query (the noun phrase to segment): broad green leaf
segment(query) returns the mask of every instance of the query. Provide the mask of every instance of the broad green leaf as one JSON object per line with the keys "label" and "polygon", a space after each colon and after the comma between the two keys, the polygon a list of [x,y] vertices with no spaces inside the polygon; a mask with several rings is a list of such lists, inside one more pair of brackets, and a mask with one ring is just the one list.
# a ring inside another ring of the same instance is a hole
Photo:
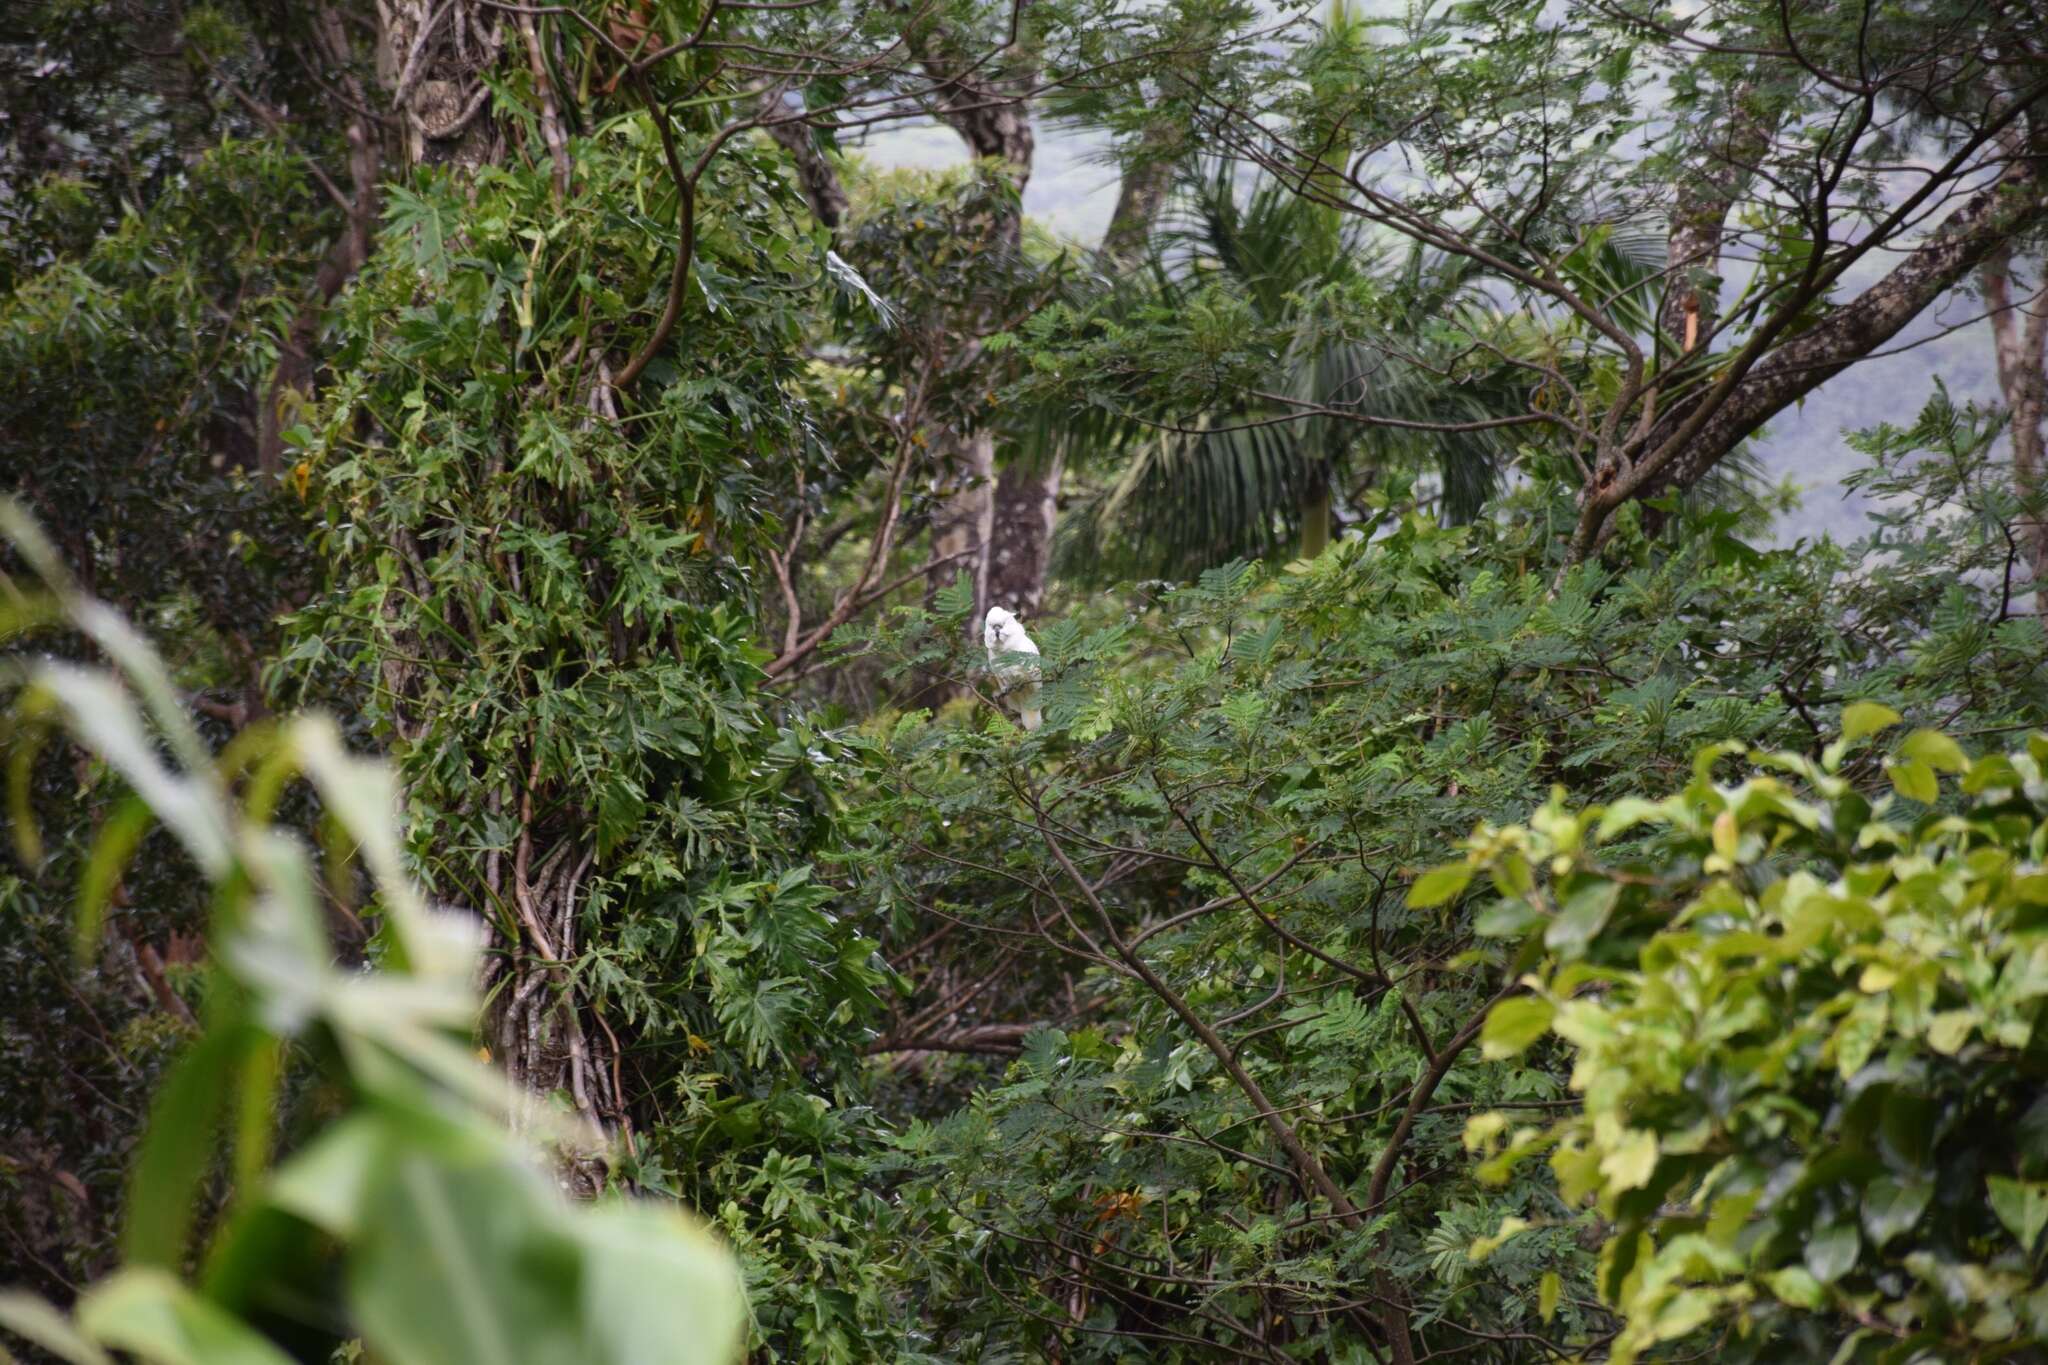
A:
{"label": "broad green leaf", "polygon": [[1603,813],[1596,832],[1597,841],[1604,842],[1641,824],[1652,822],[1669,822],[1670,816],[1663,804],[1635,797],[1625,797],[1610,803]]}
{"label": "broad green leaf", "polygon": [[1920,729],[1913,732],[1900,744],[1899,752],[1902,757],[1918,762],[1938,771],[1962,774],[1969,766],[1969,761],[1963,750],[1954,740],[1938,731]]}
{"label": "broad green leaf", "polygon": [[1988,1180],[1990,1202],[1999,1219],[2018,1241],[2024,1250],[2031,1252],[2048,1222],[2048,1181],[2022,1181],[1995,1175]]}
{"label": "broad green leaf", "polygon": [[1939,799],[1939,785],[1933,769],[1923,762],[1914,759],[1901,762],[1887,762],[1886,771],[1892,785],[1901,795],[1923,804],[1932,804]]}
{"label": "broad green leaf", "polygon": [[1562,1280],[1555,1270],[1545,1272],[1540,1282],[1538,1309],[1540,1320],[1547,1324],[1554,1320],[1561,1294]]}
{"label": "broad green leaf", "polygon": [[1473,933],[1480,938],[1520,938],[1535,926],[1544,922],[1546,918],[1541,911],[1521,899],[1502,899],[1487,906],[1473,919]]}
{"label": "broad green leaf", "polygon": [[1832,1284],[1848,1272],[1855,1263],[1860,1247],[1859,1235],[1855,1223],[1846,1221],[1833,1224],[1816,1232],[1807,1238],[1803,1250],[1804,1265],[1822,1285]]}
{"label": "broad green leaf", "polygon": [[236,1075],[233,1162],[232,1167],[235,1189],[253,1194],[271,1158],[271,1137],[276,1118],[276,1099],[283,1072],[283,1044],[273,1039],[255,1039],[243,1050]]}
{"label": "broad green leaf", "polygon": [[745,1297],[736,1265],[724,1247],[706,1230],[672,1209],[645,1204],[627,1204],[587,1211],[575,1220],[575,1234],[584,1247],[582,1314],[591,1365],[632,1365],[640,1361],[672,1360],[681,1365],[727,1365],[740,1359],[746,1319]]}
{"label": "broad green leaf", "polygon": [[1608,1149],[1599,1164],[1599,1170],[1613,1192],[1646,1187],[1654,1174],[1659,1155],[1659,1143],[1656,1133],[1641,1129],[1627,1129]]}
{"label": "broad green leaf", "polygon": [[1781,1301],[1800,1308],[1817,1311],[1825,1301],[1825,1289],[1819,1280],[1804,1267],[1790,1266],[1772,1272],[1767,1278],[1772,1293]]}
{"label": "broad green leaf", "polygon": [[138,1355],[153,1365],[293,1365],[290,1357],[217,1305],[201,1298],[164,1270],[133,1268],[121,1271],[92,1289],[79,1301],[79,1324],[98,1341]]}
{"label": "broad green leaf", "polygon": [[1877,1178],[1865,1188],[1860,1211],[1863,1229],[1874,1247],[1880,1248],[1915,1225],[1932,1196],[1932,1182],[1921,1180],[1903,1182],[1889,1175]]}
{"label": "broad green leaf", "polygon": [[1603,879],[1589,883],[1572,894],[1545,932],[1544,944],[1568,962],[1581,957],[1591,942],[1607,924],[1622,888],[1618,882]]}
{"label": "broad green leaf", "polygon": [[353,1238],[360,1224],[362,1199],[377,1177],[376,1168],[389,1157],[394,1145],[386,1120],[369,1114],[350,1115],[330,1127],[273,1172],[266,1193],[270,1202],[339,1239]]}
{"label": "broad green leaf", "polygon": [[1973,795],[1993,788],[2021,786],[2022,780],[2012,761],[2003,754],[1985,754],[1972,764],[1962,781],[1963,790]]}
{"label": "broad green leaf", "polygon": [[397,1161],[366,1195],[359,1241],[350,1256],[347,1290],[366,1343],[388,1365],[443,1365],[447,1362],[495,1362],[499,1365],[538,1365],[561,1361],[598,1362],[588,1354],[580,1306],[585,1259],[552,1195],[533,1172],[506,1163],[450,1168],[413,1154]]}
{"label": "broad green leaf", "polygon": [[73,1365],[113,1365],[112,1359],[77,1328],[69,1318],[39,1296],[26,1291],[7,1289],[0,1291],[0,1328],[26,1340],[43,1350]]}
{"label": "broad green leaf", "polygon": [[1954,1055],[1967,1041],[1971,1033],[1982,1019],[1976,1010],[1968,1009],[1957,1009],[1936,1013],[1930,1020],[1926,1034],[1928,1046],[1944,1056]]}
{"label": "broad green leaf", "polygon": [[1716,1305],[1713,1296],[1698,1290],[1683,1290],[1657,1309],[1651,1336],[1658,1341],[1672,1341],[1689,1335],[1712,1318]]}
{"label": "broad green leaf", "polygon": [[1844,706],[1841,716],[1841,736],[1844,741],[1852,742],[1900,723],[1904,719],[1900,713],[1888,706],[1870,701],[1857,701]]}
{"label": "broad green leaf", "polygon": [[133,1264],[174,1269],[182,1266],[201,1181],[218,1148],[220,1119],[229,1094],[229,1083],[240,1049],[235,1033],[216,1024],[192,1043],[166,1073],[151,1106],[147,1126],[130,1174],[122,1245],[125,1258]]}
{"label": "broad green leaf", "polygon": [[1711,827],[1711,842],[1716,853],[1727,863],[1731,864],[1736,860],[1739,848],[1740,830],[1736,814],[1733,809],[1724,809],[1715,818]]}
{"label": "broad green leaf", "polygon": [[1470,863],[1459,862],[1434,868],[1418,876],[1408,890],[1407,903],[1410,907],[1420,909],[1438,906],[1454,898],[1464,890],[1471,880],[1476,870]]}
{"label": "broad green leaf", "polygon": [[1490,1011],[1480,1034],[1483,1054],[1488,1060],[1499,1060],[1520,1054],[1545,1033],[1556,1012],[1548,1001],[1532,996],[1518,996],[1499,1002]]}

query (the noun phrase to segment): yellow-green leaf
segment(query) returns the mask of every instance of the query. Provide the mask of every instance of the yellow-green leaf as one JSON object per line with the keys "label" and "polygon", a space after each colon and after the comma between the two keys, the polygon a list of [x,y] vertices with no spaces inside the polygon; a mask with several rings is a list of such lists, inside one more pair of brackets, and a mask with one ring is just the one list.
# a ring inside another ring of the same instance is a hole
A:
{"label": "yellow-green leaf", "polygon": [[1893,786],[1901,795],[1924,804],[1933,804],[1939,797],[1938,782],[1934,772],[1926,763],[1916,760],[1887,763],[1887,772]]}
{"label": "yellow-green leaf", "polygon": [[1642,1187],[1648,1184],[1654,1172],[1659,1153],[1656,1135],[1646,1130],[1632,1129],[1625,1131],[1620,1140],[1610,1145],[1600,1164],[1600,1172],[1607,1180],[1611,1189],[1618,1191]]}
{"label": "yellow-green leaf", "polygon": [[1796,1307],[1812,1310],[1819,1309],[1824,1301],[1824,1288],[1812,1273],[1802,1267],[1792,1266],[1774,1272],[1766,1279],[1772,1292],[1779,1300]]}
{"label": "yellow-green leaf", "polygon": [[1852,742],[1900,723],[1904,717],[1889,706],[1869,701],[1856,701],[1844,707],[1841,718],[1842,739]]}
{"label": "yellow-green leaf", "polygon": [[1417,878],[1408,890],[1407,903],[1411,908],[1428,908],[1443,904],[1461,893],[1471,880],[1475,870],[1470,864],[1460,862],[1431,869]]}
{"label": "yellow-green leaf", "polygon": [[1927,1033],[1927,1044],[1941,1055],[1953,1055],[1963,1046],[1979,1019],[1976,1010],[1958,1009],[1936,1013],[1929,1022]]}
{"label": "yellow-green leaf", "polygon": [[1724,809],[1715,818],[1712,828],[1712,842],[1716,853],[1731,863],[1735,861],[1739,847],[1739,830],[1736,817],[1732,810]]}
{"label": "yellow-green leaf", "polygon": [[1482,1029],[1481,1040],[1483,1054],[1487,1060],[1499,1060],[1518,1055],[1544,1034],[1556,1013],[1549,1002],[1537,997],[1524,996],[1503,1001],[1493,1007]]}
{"label": "yellow-green leaf", "polygon": [[2048,1182],[2015,1180],[1995,1175],[1988,1182],[1991,1205],[2000,1220],[2019,1242],[2023,1250],[2031,1251],[2044,1227],[2048,1227]]}
{"label": "yellow-green leaf", "polygon": [[1902,757],[1923,763],[1936,770],[1957,773],[1965,772],[1969,765],[1969,760],[1959,745],[1951,738],[1935,730],[1921,729],[1913,732],[1900,744],[1899,752]]}
{"label": "yellow-green leaf", "polygon": [[134,851],[156,819],[149,805],[138,796],[130,794],[122,798],[100,828],[80,878],[77,905],[74,951],[80,966],[89,963],[97,949],[107,907]]}
{"label": "yellow-green leaf", "polygon": [[1496,1232],[1492,1235],[1475,1239],[1468,1248],[1468,1258],[1475,1263],[1483,1261],[1509,1240],[1532,1226],[1528,1220],[1519,1216],[1508,1216],[1503,1218]]}

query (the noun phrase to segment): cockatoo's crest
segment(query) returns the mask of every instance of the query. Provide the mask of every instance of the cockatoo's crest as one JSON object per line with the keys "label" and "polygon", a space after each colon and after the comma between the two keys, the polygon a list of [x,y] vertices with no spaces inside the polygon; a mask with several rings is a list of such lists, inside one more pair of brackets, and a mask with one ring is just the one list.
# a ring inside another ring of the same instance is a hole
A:
{"label": "cockatoo's crest", "polygon": [[1014,614],[1005,608],[998,606],[989,609],[985,617],[983,639],[990,669],[1001,685],[1001,692],[1017,692],[1020,723],[1027,732],[1037,729],[1043,719],[1038,705],[1040,668],[1036,657],[1041,653]]}

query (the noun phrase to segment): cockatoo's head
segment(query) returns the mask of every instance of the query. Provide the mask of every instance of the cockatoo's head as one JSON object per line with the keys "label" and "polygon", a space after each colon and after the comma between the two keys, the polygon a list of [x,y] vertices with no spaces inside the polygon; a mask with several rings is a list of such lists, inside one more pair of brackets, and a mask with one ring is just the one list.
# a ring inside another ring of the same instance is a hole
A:
{"label": "cockatoo's head", "polygon": [[984,646],[993,653],[999,653],[1016,650],[1027,637],[1021,624],[1013,613],[1004,607],[996,606],[990,608],[986,614],[984,630]]}

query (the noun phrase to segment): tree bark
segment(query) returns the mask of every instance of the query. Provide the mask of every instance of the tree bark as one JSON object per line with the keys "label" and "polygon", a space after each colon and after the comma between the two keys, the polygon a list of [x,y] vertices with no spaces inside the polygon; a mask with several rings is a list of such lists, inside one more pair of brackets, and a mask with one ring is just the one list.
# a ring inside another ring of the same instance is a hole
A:
{"label": "tree bark", "polygon": [[2006,243],[2048,219],[2048,198],[2032,159],[2015,154],[1994,183],[1977,192],[1885,276],[1854,299],[1825,313],[1816,323],[1768,350],[1744,373],[1715,381],[1698,399],[1676,405],[1658,416],[1643,437],[1603,454],[1581,494],[1580,515],[1566,562],[1580,563],[1597,549],[1610,514],[1625,502],[1691,486],[1769,420],[1827,381],[1880,348],[1944,293],[1967,278]]}
{"label": "tree bark", "polygon": [[[536,1106],[559,1093],[593,1133],[631,1140],[624,1095],[616,1093],[617,1043],[578,992],[572,973],[585,889],[596,863],[590,821],[572,793],[549,789],[529,748],[523,782],[487,797],[494,814],[515,816],[511,854],[486,853],[479,881],[504,912],[484,974],[488,1004],[482,1030],[494,1057]],[[404,160],[409,167],[438,166],[466,176],[502,160],[509,150],[506,130],[492,115],[487,73],[509,51],[523,65],[533,58],[513,15],[473,0],[381,0],[378,75],[386,97],[403,121]],[[433,718],[409,707],[419,669],[401,655],[435,656],[436,643],[415,637],[395,653],[385,672],[401,743],[417,742],[431,727]],[[576,1197],[595,1197],[607,1183],[607,1161],[595,1144],[557,1151],[557,1178]],[[422,597],[432,593],[420,550],[410,534],[402,531],[395,546],[403,581]],[[542,129],[558,198],[572,192],[559,125]],[[607,405],[610,373],[600,364],[592,392],[593,421]],[[547,100],[543,120],[557,117]]]}
{"label": "tree bark", "polygon": [[948,435],[947,448],[941,455],[943,473],[940,490],[948,493],[932,521],[931,557],[959,565],[951,574],[936,576],[930,585],[934,590],[965,572],[974,587],[974,608],[970,626],[977,638],[989,601],[990,548],[995,529],[995,446],[993,433],[984,429]]}
{"label": "tree bark", "polygon": [[2010,244],[2001,245],[1985,262],[1981,274],[1986,305],[1990,311],[1999,384],[2009,414],[2008,437],[2010,441],[2015,490],[2027,508],[2019,532],[2035,586],[2037,614],[2048,617],[2048,519],[2042,514],[2044,423],[2048,418],[2048,294],[2038,288],[2030,298],[2014,304]]}
{"label": "tree bark", "polygon": [[[1772,351],[1757,364],[1694,432],[1639,496],[1653,496],[1667,488],[1689,486],[1769,419],[1886,343],[1945,292],[1959,283],[2011,238],[2048,218],[2048,200],[2040,194],[2036,175],[2016,167],[2015,172],[1969,199],[1930,239],[1912,251],[1877,284]],[[1653,451],[1684,428],[1690,411],[1681,408],[1661,420],[1645,445]]]}
{"label": "tree bark", "polygon": [[[796,172],[799,186],[816,221],[835,237],[844,222],[850,204],[839,177],[819,145],[816,132],[804,122],[778,121],[767,125],[768,132],[790,157]],[[763,112],[773,112],[783,105],[784,93],[777,91],[763,101]]]}
{"label": "tree bark", "polygon": [[[284,431],[295,407],[312,396],[317,365],[315,350],[321,320],[327,307],[370,257],[380,202],[379,188],[383,160],[381,131],[366,112],[357,112],[346,125],[350,199],[343,228],[316,274],[312,296],[302,305],[281,343],[278,363],[262,400],[258,416],[257,463],[260,472],[274,476],[283,470]],[[321,6],[313,19],[314,46],[357,111],[368,111],[372,100],[357,72],[355,52],[341,17],[331,6]]]}
{"label": "tree bark", "polygon": [[1682,179],[1674,188],[1663,302],[1659,322],[1678,355],[1688,354],[1706,342],[1717,316],[1720,284],[1719,270],[1728,217],[1754,167],[1763,155],[1767,141],[1766,128],[1746,106],[1751,93],[1746,85],[1735,92],[1717,137],[1710,142],[1693,174]]}
{"label": "tree bark", "polygon": [[1003,467],[995,491],[986,598],[989,605],[1002,605],[1026,620],[1038,614],[1043,602],[1063,469],[1063,456],[1055,451],[1040,467],[1015,459]]}
{"label": "tree bark", "polygon": [[1168,124],[1155,124],[1145,131],[1121,175],[1118,198],[1099,251],[1102,266],[1114,271],[1127,269],[1141,261],[1148,241],[1171,191],[1181,139],[1179,130]]}

